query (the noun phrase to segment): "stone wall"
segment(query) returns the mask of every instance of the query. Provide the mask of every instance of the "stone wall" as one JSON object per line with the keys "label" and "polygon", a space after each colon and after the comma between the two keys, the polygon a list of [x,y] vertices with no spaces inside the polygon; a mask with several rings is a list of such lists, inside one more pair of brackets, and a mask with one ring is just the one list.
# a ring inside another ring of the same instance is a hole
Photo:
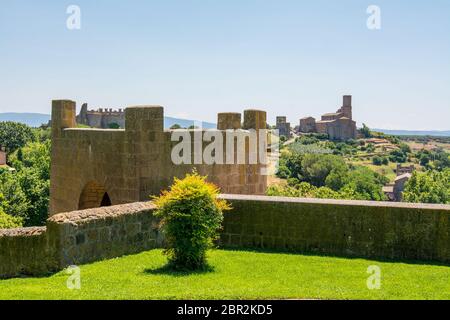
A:
{"label": "stone wall", "polygon": [[[223,247],[246,248],[258,248],[354,257],[435,261],[450,263],[450,205],[405,204],[381,202],[324,200],[233,195],[220,196],[231,202],[233,209],[225,213],[224,224],[219,244]],[[127,255],[163,246],[163,236],[158,230],[158,219],[153,216],[155,208],[151,202],[136,203],[57,214],[48,219],[47,227],[0,230],[0,277],[10,277],[25,274],[37,275],[59,270],[69,266]]]}
{"label": "stone wall", "polygon": [[221,236],[221,244],[225,246],[276,249],[325,254],[374,258],[428,260],[450,263],[450,205],[407,204],[363,201],[347,201],[287,198],[256,196],[224,195],[223,197],[232,203],[233,210],[226,213],[223,232]]}
{"label": "stone wall", "polygon": [[68,266],[86,263],[141,252],[162,246],[163,239],[158,230],[158,221],[153,214],[155,207],[151,202],[145,202],[77,211],[55,215],[48,219],[46,227],[32,228],[23,228],[7,230],[0,230],[0,279],[22,275],[44,275],[51,272],[60,270]]}
{"label": "stone wall", "polygon": [[48,246],[45,227],[38,227],[36,228],[24,228],[4,230],[0,230],[0,278],[16,276],[22,274],[39,274],[48,272],[50,270],[57,270],[53,257],[54,251]]}
{"label": "stone wall", "polygon": [[144,251],[162,246],[162,237],[158,230],[158,221],[153,214],[155,207],[151,202],[145,203],[135,203],[116,206],[98,208],[59,214],[52,216],[47,222],[49,245],[55,248],[58,264],[62,267],[75,264],[81,264]]}
{"label": "stone wall", "polygon": [[[125,110],[125,129],[114,130],[102,129],[84,129],[76,128],[75,115],[75,102],[67,100],[52,101],[52,145],[51,166],[50,211],[51,215],[63,212],[82,209],[89,207],[99,207],[106,193],[111,204],[115,205],[148,200],[150,195],[157,195],[172,184],[174,177],[183,177],[195,168],[200,174],[208,176],[209,181],[216,183],[225,193],[250,194],[264,194],[267,186],[267,177],[261,173],[265,167],[261,164],[248,164],[248,160],[243,164],[219,164],[208,164],[195,162],[196,144],[194,138],[195,130],[181,130],[190,136],[192,147],[191,164],[174,165],[171,157],[174,146],[178,145],[180,141],[172,141],[172,131],[164,129],[164,109],[159,106],[144,106],[130,107]],[[266,113],[258,110],[245,110],[243,120],[244,128],[235,134],[243,136],[249,133],[246,129],[266,129]],[[226,114],[223,122],[219,116],[220,129],[235,129],[240,118],[234,115],[229,118]],[[227,141],[225,132],[221,132],[223,136],[224,152]],[[204,142],[201,148],[202,152],[210,142]],[[104,194],[95,196],[98,190],[104,190]],[[246,150],[246,159],[251,151]],[[205,131],[196,131],[201,135]]]}

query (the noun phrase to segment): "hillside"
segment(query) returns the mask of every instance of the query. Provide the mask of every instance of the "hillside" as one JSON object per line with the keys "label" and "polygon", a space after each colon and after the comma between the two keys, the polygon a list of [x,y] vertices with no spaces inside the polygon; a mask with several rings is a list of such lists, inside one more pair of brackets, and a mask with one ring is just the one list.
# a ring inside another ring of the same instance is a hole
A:
{"label": "hillside", "polygon": [[450,136],[450,131],[424,131],[416,130],[418,131],[412,130],[397,130],[377,129],[371,129],[374,131],[381,132],[389,135],[406,136],[438,136],[445,137]]}
{"label": "hillside", "polygon": [[45,114],[33,113],[0,113],[0,122],[7,121],[11,121],[23,123],[29,126],[34,127],[38,127],[49,122],[50,118],[50,115]]}

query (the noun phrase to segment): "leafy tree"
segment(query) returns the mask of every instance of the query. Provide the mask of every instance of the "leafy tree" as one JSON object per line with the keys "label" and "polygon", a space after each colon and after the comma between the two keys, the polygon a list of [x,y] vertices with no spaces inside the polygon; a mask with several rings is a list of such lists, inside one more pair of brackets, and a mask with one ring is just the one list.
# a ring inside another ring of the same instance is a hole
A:
{"label": "leafy tree", "polygon": [[170,129],[174,130],[181,129],[183,128],[178,124],[175,124],[171,126]]}
{"label": "leafy tree", "polygon": [[341,157],[333,155],[324,155],[308,154],[303,157],[301,164],[301,173],[302,181],[308,182],[317,187],[325,186],[327,177],[332,173],[336,176],[343,176],[348,170],[348,168],[344,161]]}
{"label": "leafy tree", "polygon": [[435,171],[419,172],[415,171],[412,176],[406,184],[403,194],[403,199],[405,202],[422,203],[433,203],[450,204],[450,169],[447,169],[442,172]]}
{"label": "leafy tree", "polygon": [[22,189],[22,188],[17,178],[16,173],[4,172],[0,176],[0,192],[3,196],[2,207],[4,212],[9,215],[14,217],[21,218],[24,220],[27,216],[30,203]]}
{"label": "leafy tree", "polygon": [[421,155],[419,159],[420,161],[420,165],[423,166],[427,166],[430,162],[430,158],[429,154],[424,153],[422,154]]}
{"label": "leafy tree", "polygon": [[400,150],[405,154],[411,153],[411,149],[409,145],[405,143],[400,143]]}
{"label": "leafy tree", "polygon": [[372,163],[377,166],[378,166],[382,165],[383,161],[383,159],[379,156],[374,156],[372,159]]}
{"label": "leafy tree", "polygon": [[299,142],[300,144],[307,145],[315,144],[319,142],[320,140],[317,138],[313,136],[308,136],[304,135],[296,139],[296,142]]}
{"label": "leafy tree", "polygon": [[398,149],[400,150],[392,150],[389,155],[389,159],[392,163],[393,162],[403,163],[407,161],[407,154],[405,154],[402,150]]}
{"label": "leafy tree", "polygon": [[4,208],[8,205],[3,194],[1,192],[0,195],[0,229],[16,228],[21,227],[22,227],[22,219],[20,218],[11,216],[5,213]]}
{"label": "leafy tree", "polygon": [[4,146],[9,153],[10,153],[24,146],[28,142],[34,141],[35,137],[31,128],[23,124],[15,122],[11,122],[0,122],[0,146]]}
{"label": "leafy tree", "polygon": [[448,168],[450,168],[450,154],[442,150],[441,150],[437,152],[434,158],[434,163],[435,169],[439,171],[443,171]]}
{"label": "leafy tree", "polygon": [[360,131],[364,138],[368,138],[372,137],[371,131],[369,127],[365,124],[363,122],[363,126],[360,130]]}
{"label": "leafy tree", "polygon": [[11,155],[10,161],[16,170],[14,173],[8,172],[4,172],[0,174],[0,191],[4,196],[4,202],[3,209],[5,213],[11,216],[21,218],[25,226],[33,226],[45,224],[48,214],[50,175],[50,141],[46,140],[44,143],[36,142],[31,142]]}
{"label": "leafy tree", "polygon": [[363,200],[370,200],[381,201],[385,200],[385,196],[381,189],[383,185],[388,182],[387,178],[376,173],[366,167],[357,167],[356,169],[351,171],[348,176],[348,182],[345,187],[345,192],[349,193],[349,190],[352,190],[351,194],[356,195],[354,199]]}

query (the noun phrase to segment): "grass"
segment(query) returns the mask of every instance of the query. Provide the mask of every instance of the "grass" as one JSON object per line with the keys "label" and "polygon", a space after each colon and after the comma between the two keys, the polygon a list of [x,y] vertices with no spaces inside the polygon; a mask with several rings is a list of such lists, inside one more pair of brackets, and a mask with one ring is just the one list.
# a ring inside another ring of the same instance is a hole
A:
{"label": "grass", "polygon": [[[0,299],[303,299],[450,299],[450,266],[445,266],[398,262],[387,262],[319,256],[243,251],[214,250],[209,252],[209,261],[213,270],[199,273],[173,273],[164,268],[166,261],[161,250],[154,250],[138,254],[81,266],[81,290],[69,290],[66,285],[68,274],[63,271],[48,277],[0,280]],[[372,265],[380,266],[382,272],[381,290],[368,290],[366,283],[368,277],[367,268]]]}

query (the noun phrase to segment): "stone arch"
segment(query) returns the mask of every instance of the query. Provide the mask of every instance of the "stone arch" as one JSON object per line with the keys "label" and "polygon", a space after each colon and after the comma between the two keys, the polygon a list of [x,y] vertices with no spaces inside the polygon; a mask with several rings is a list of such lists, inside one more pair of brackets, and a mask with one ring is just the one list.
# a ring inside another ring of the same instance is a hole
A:
{"label": "stone arch", "polygon": [[112,202],[109,195],[104,186],[94,181],[91,181],[86,184],[82,191],[80,195],[78,209],[81,210],[100,207],[111,206]]}

